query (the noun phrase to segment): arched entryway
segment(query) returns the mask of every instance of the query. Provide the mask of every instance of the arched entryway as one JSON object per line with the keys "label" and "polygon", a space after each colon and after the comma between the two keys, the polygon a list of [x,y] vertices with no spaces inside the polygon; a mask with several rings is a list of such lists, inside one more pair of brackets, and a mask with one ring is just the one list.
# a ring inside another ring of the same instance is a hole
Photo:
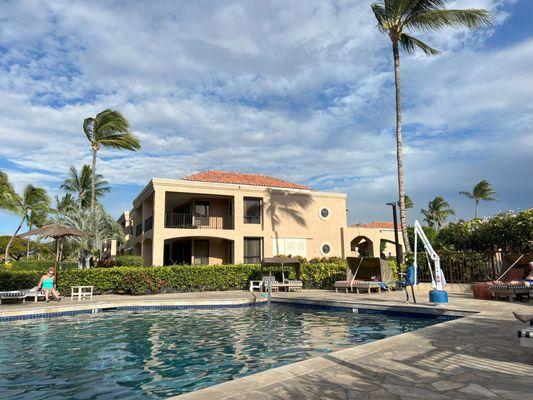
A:
{"label": "arched entryway", "polygon": [[372,241],[368,237],[364,236],[358,236],[350,242],[350,246],[352,253],[352,255],[356,257],[374,257],[374,245]]}

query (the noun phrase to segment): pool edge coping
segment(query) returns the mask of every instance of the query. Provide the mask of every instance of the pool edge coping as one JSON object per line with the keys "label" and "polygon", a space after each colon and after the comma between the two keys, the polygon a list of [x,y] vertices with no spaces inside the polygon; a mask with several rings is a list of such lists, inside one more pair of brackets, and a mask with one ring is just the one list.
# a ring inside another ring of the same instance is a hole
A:
{"label": "pool edge coping", "polygon": [[7,323],[16,321],[51,318],[87,314],[94,314],[112,311],[130,311],[163,310],[198,309],[233,308],[247,307],[257,305],[263,305],[267,303],[267,299],[260,298],[250,299],[243,298],[241,299],[195,299],[179,300],[175,299],[171,300],[151,300],[147,299],[139,300],[127,300],[119,302],[112,302],[76,304],[67,304],[64,306],[56,306],[53,308],[40,309],[30,308],[23,310],[0,312],[0,323]]}

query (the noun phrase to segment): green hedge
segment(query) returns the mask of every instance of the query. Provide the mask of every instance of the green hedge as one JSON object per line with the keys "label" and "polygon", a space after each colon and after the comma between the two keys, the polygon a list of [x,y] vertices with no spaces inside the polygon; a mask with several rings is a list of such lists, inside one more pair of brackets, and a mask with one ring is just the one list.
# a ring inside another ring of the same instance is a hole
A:
{"label": "green hedge", "polygon": [[137,267],[141,267],[145,264],[144,263],[143,257],[139,256],[130,255],[127,255],[123,256],[117,256],[115,260],[115,261],[116,266],[125,267],[123,266]]}
{"label": "green hedge", "polygon": [[[130,294],[137,295],[154,293],[229,290],[242,290],[247,288],[250,280],[260,279],[260,269],[258,265],[214,265],[210,266],[181,266],[159,267],[130,267],[96,268],[81,270],[66,270],[61,272],[59,276],[59,289],[62,294],[70,294],[70,286],[79,285],[90,285],[95,286],[95,293],[104,294]],[[302,269],[302,280],[305,288],[312,288],[331,289],[335,280],[345,279],[345,267],[338,264],[303,264]],[[37,285],[41,275],[41,271],[35,271],[0,270],[0,290],[14,290],[33,287]]]}
{"label": "green hedge", "polygon": [[[12,270],[36,270],[43,271],[54,267],[54,260],[31,260],[24,259],[20,260],[12,261]],[[77,268],[77,262],[62,262],[62,269],[72,269]]]}

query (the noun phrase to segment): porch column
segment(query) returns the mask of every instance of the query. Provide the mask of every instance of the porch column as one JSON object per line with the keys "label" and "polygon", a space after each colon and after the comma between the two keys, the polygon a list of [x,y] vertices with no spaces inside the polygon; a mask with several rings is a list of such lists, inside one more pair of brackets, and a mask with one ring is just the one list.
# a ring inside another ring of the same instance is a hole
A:
{"label": "porch column", "polygon": [[244,228],[243,216],[244,214],[244,200],[242,195],[239,194],[234,196],[234,227],[235,231],[234,248],[234,264],[240,264],[244,262],[244,234],[243,236]]}
{"label": "porch column", "polygon": [[235,235],[237,236],[234,241],[234,263],[236,264],[240,264],[244,263],[244,237],[241,235]]}
{"label": "porch column", "polygon": [[165,190],[162,188],[154,187],[153,208],[153,224],[152,233],[153,231],[152,240],[152,266],[162,266],[164,263],[164,238],[163,240],[165,213]]}

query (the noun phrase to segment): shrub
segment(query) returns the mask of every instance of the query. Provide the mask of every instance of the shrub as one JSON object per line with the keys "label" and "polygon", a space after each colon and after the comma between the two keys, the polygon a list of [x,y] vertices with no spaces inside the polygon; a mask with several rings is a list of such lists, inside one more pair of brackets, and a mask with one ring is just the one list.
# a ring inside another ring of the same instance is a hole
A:
{"label": "shrub", "polygon": [[313,263],[303,264],[301,269],[302,281],[305,289],[329,289],[333,288],[335,281],[346,279],[346,266],[345,261],[341,263]]}
{"label": "shrub", "polygon": [[[153,293],[207,291],[222,290],[243,290],[247,288],[250,280],[260,280],[260,267],[256,265],[211,265],[208,266],[133,267],[92,268],[83,270],[75,269],[62,271],[59,275],[59,291],[64,294],[70,294],[70,286],[79,285],[90,285],[95,286],[95,293],[104,294],[114,293],[139,295]],[[335,281],[345,278],[345,266],[340,264],[303,264],[301,271],[304,288],[331,289]],[[42,273],[37,270],[28,270],[24,271],[16,270],[1,270],[0,275],[0,290],[14,290],[36,286]]]}
{"label": "shrub", "polygon": [[124,256],[120,256],[116,257],[115,261],[115,265],[120,267],[125,266],[137,267],[141,267],[144,265],[144,261],[142,257],[140,256],[126,255]]}

